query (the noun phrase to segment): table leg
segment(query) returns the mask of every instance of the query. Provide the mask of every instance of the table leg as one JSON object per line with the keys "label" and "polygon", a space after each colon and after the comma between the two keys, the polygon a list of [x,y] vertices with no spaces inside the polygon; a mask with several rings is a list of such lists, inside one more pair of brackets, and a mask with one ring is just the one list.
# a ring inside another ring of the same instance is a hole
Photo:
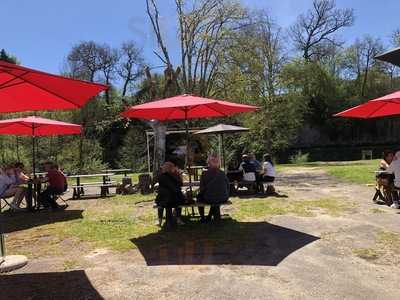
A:
{"label": "table leg", "polygon": [[33,186],[32,182],[28,182],[28,188],[26,197],[27,207],[28,211],[33,211]]}

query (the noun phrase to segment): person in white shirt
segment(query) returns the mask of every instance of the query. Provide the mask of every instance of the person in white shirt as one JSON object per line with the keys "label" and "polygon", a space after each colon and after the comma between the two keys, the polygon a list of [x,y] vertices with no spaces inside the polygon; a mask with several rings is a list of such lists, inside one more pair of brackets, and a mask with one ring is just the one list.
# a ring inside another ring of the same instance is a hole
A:
{"label": "person in white shirt", "polygon": [[275,179],[276,174],[274,165],[270,154],[264,154],[263,159],[262,167],[263,177],[263,183],[266,183],[267,187],[267,194],[276,194],[275,189],[273,183]]}
{"label": "person in white shirt", "polygon": [[[397,151],[392,161],[389,166],[386,170],[389,173],[394,174],[394,185],[396,189],[400,190],[400,151]],[[395,197],[393,197],[393,203],[390,207],[398,209],[400,207],[399,203],[399,199],[397,191],[395,193]]]}
{"label": "person in white shirt", "polygon": [[13,197],[12,203],[10,203],[11,209],[16,211],[23,210],[19,207],[26,194],[26,189],[18,186],[18,181],[15,174],[13,166],[9,166],[0,171],[0,197],[5,198]]}

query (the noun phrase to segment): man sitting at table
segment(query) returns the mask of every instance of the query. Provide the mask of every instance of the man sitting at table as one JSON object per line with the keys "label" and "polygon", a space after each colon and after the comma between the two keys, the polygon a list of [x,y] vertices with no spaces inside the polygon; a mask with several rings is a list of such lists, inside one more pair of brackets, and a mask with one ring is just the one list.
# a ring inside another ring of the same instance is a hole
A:
{"label": "man sitting at table", "polygon": [[251,182],[255,182],[256,180],[256,170],[257,172],[256,166],[255,164],[251,162],[250,158],[248,155],[244,154],[242,157],[242,162],[239,167],[239,170],[243,172],[243,180],[246,181]]}
{"label": "man sitting at table", "polygon": [[40,182],[48,182],[47,188],[39,195],[39,200],[45,208],[49,208],[55,210],[65,209],[68,206],[61,206],[57,204],[56,200],[56,196],[64,193],[67,189],[67,181],[65,176],[59,169],[57,165],[51,162],[47,162],[43,164],[45,172],[47,172],[46,178]]}
{"label": "man sitting at table", "polygon": [[20,205],[27,192],[26,188],[18,186],[18,183],[14,171],[14,166],[8,166],[1,170],[0,171],[0,197],[4,198],[13,197],[13,201],[10,204],[11,209],[15,211],[21,211]]}

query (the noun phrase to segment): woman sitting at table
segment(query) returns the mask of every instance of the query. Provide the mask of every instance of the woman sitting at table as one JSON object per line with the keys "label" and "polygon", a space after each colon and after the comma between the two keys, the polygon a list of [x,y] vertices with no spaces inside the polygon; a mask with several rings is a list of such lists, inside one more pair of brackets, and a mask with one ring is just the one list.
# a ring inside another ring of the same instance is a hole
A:
{"label": "woman sitting at table", "polygon": [[399,199],[398,191],[400,191],[400,151],[397,151],[392,161],[386,171],[389,173],[394,175],[394,189],[396,190],[392,193],[393,195],[392,199],[393,203],[391,206],[392,208],[399,209],[400,206]]}
{"label": "woman sitting at table", "polygon": [[275,179],[276,174],[274,166],[271,155],[269,154],[264,154],[263,158],[262,171],[262,181],[264,185],[264,182],[267,186],[267,190],[266,193],[270,195],[274,195],[276,193],[275,190],[273,183]]}
{"label": "woman sitting at table", "polygon": [[385,150],[383,153],[383,158],[380,162],[379,165],[379,170],[384,170],[388,169],[389,165],[390,165],[394,158],[394,152],[390,150]]}
{"label": "woman sitting at table", "polygon": [[198,201],[205,203],[210,204],[210,210],[206,220],[205,218],[204,207],[199,207],[199,213],[201,217],[201,222],[204,223],[211,220],[212,218],[216,221],[220,220],[220,204],[228,201],[229,197],[229,181],[227,177],[224,172],[220,170],[219,159],[217,156],[212,156],[208,158],[208,168],[202,175],[200,181],[200,189],[198,197]]}
{"label": "woman sitting at table", "polygon": [[[183,183],[182,175],[180,173],[177,167],[174,163],[168,161],[163,164],[161,168],[161,173],[158,178],[159,187],[158,188],[158,193],[156,197],[155,201],[157,205],[162,207],[158,212],[159,221],[159,225],[161,225],[162,219],[162,213],[164,207],[166,211],[166,225],[170,226],[175,224],[182,225],[184,224],[181,218],[181,210],[179,206],[185,203],[185,198],[181,190]],[[173,207],[175,208],[177,217],[175,221],[172,212]]]}

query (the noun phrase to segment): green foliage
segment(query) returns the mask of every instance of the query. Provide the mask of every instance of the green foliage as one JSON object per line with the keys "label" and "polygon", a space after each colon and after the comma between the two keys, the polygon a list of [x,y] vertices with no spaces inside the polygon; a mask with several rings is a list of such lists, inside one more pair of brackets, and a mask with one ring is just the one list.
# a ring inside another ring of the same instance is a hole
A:
{"label": "green foliage", "polygon": [[302,153],[302,151],[298,151],[296,154],[292,155],[289,159],[290,163],[295,164],[303,164],[309,161],[309,153]]}

